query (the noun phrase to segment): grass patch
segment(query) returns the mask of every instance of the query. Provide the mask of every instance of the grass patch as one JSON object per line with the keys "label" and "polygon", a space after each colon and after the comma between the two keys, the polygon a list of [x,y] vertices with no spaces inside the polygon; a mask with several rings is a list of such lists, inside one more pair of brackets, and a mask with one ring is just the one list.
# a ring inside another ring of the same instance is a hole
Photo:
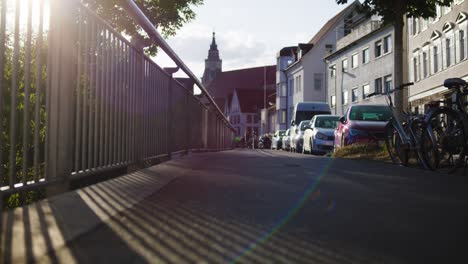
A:
{"label": "grass patch", "polygon": [[388,154],[385,144],[379,145],[370,143],[372,144],[355,144],[339,148],[337,151],[332,154],[332,157],[341,158],[354,159],[375,160],[379,161],[392,162]]}

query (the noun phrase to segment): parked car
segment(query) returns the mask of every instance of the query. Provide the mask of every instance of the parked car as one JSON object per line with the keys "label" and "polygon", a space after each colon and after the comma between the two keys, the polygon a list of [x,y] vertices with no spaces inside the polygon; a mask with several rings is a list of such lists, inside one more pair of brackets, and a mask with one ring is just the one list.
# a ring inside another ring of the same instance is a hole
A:
{"label": "parked car", "polygon": [[296,128],[295,135],[294,137],[291,137],[291,147],[293,152],[298,152],[298,153],[302,152],[303,144],[303,135],[307,127],[308,129],[310,122],[310,120],[305,120],[300,122],[298,128]]}
{"label": "parked car", "polygon": [[274,135],[272,139],[271,149],[278,149],[276,150],[282,149],[282,140],[285,134],[285,131],[283,130],[277,130]]}
{"label": "parked car", "polygon": [[[295,104],[294,111],[293,110],[290,130],[291,143],[295,137],[297,133],[299,133],[298,127],[301,122],[306,120],[309,121],[316,115],[321,114],[331,114],[330,106],[326,103],[320,102],[303,102]],[[290,147],[295,147],[292,143]]]}
{"label": "parked car", "polygon": [[376,142],[383,143],[384,137],[384,129],[391,115],[389,108],[385,105],[352,105],[348,110],[344,116],[340,117],[338,125],[335,131],[335,139],[334,144],[335,148],[350,145],[356,143],[363,143]]}
{"label": "parked car", "polygon": [[312,118],[309,127],[310,128],[306,128],[303,138],[303,153],[320,154],[325,154],[325,153],[333,150],[334,146],[334,133],[336,128],[339,121],[340,116],[332,115],[317,115]]}
{"label": "parked car", "polygon": [[270,135],[266,134],[264,135],[259,137],[259,140],[258,147],[262,149],[270,149],[271,147],[271,142]]}
{"label": "parked car", "polygon": [[283,149],[287,151],[289,151],[291,147],[290,142],[291,144],[290,135],[290,129],[288,129],[287,131],[286,129],[285,136],[283,138]]}

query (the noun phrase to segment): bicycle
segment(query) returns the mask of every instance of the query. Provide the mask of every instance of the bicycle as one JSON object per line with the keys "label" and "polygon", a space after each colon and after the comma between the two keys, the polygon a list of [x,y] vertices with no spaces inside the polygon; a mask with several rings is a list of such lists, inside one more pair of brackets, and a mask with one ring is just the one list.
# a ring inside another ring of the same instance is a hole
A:
{"label": "bicycle", "polygon": [[415,83],[407,83],[393,89],[394,90],[389,89],[382,93],[372,93],[367,96],[370,97],[377,95],[385,95],[385,99],[390,111],[391,115],[385,129],[385,141],[386,147],[393,164],[408,166],[409,162],[410,153],[414,152],[420,165],[427,170],[428,167],[421,150],[420,140],[424,125],[422,117],[418,116],[412,116],[404,111],[401,111],[394,107],[391,95],[395,90],[402,90],[406,87],[413,85]]}
{"label": "bicycle", "polygon": [[425,118],[426,129],[422,135],[421,142],[424,157],[428,165],[431,170],[443,169],[447,169],[449,173],[454,173],[465,161],[466,153],[468,149],[468,143],[466,135],[468,135],[468,114],[464,108],[468,104],[464,102],[464,96],[468,95],[468,86],[467,82],[459,78],[452,78],[444,81],[444,86],[453,91],[453,95],[455,95],[455,100],[438,101],[445,104],[437,107],[429,111]]}

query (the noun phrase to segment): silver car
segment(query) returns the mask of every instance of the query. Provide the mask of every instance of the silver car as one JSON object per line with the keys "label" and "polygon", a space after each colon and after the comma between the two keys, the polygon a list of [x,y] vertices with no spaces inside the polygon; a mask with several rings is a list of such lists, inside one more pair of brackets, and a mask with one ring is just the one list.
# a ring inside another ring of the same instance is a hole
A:
{"label": "silver car", "polygon": [[291,148],[293,152],[299,152],[297,153],[303,152],[303,136],[306,129],[309,125],[310,124],[310,120],[305,120],[300,122],[298,127],[296,129],[294,137],[291,140]]}
{"label": "silver car", "polygon": [[286,130],[285,136],[283,138],[283,149],[287,151],[289,151],[291,147],[290,142],[291,144],[290,135],[290,129]]}
{"label": "silver car", "polygon": [[304,139],[303,150],[304,154],[307,152],[313,154],[325,154],[325,153],[333,150],[334,142],[334,132],[338,121],[340,117],[333,115],[317,115],[312,118],[310,123],[310,127],[304,132],[303,141]]}
{"label": "silver car", "polygon": [[285,134],[285,131],[283,130],[277,130],[272,138],[271,150],[272,149],[278,149],[276,150],[282,149],[283,145],[283,138]]}

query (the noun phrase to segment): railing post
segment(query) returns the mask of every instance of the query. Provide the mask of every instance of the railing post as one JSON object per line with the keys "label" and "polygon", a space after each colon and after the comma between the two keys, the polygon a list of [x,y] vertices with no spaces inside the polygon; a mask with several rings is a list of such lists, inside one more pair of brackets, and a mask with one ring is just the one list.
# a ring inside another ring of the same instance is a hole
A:
{"label": "railing post", "polygon": [[48,69],[49,87],[48,91],[49,101],[49,109],[47,109],[47,161],[46,180],[55,183],[46,189],[48,197],[49,196],[68,191],[69,185],[69,180],[73,166],[73,141],[75,132],[74,121],[74,97],[77,89],[76,85],[77,75],[76,71],[77,63],[76,49],[77,41],[77,27],[76,23],[78,15],[79,6],[77,1],[51,0],[50,43],[50,68]]}

